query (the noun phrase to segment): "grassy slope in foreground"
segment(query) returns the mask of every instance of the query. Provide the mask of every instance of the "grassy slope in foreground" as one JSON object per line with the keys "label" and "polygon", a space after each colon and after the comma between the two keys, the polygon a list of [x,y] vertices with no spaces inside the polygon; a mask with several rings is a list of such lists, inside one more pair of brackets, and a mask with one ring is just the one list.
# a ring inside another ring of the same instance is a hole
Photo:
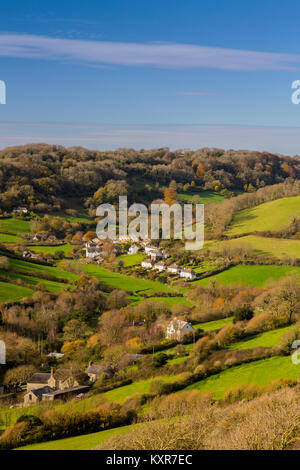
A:
{"label": "grassy slope in foreground", "polygon": [[63,439],[51,441],[43,443],[34,444],[19,448],[14,450],[90,450],[96,447],[101,444],[107,439],[113,436],[128,432],[141,424],[135,424],[107,430],[89,434]]}
{"label": "grassy slope in foreground", "polygon": [[253,232],[255,231],[274,230],[279,230],[288,226],[294,218],[298,218],[300,215],[300,196],[283,198],[261,204],[257,206],[239,211],[234,218],[231,228],[227,233],[230,235],[234,235]]}
{"label": "grassy slope in foreground", "polygon": [[210,284],[213,281],[224,285],[235,284],[263,287],[268,281],[276,281],[285,276],[292,271],[296,271],[300,273],[300,268],[296,267],[271,265],[239,265],[231,268],[216,275],[194,282],[193,285],[198,284],[205,286]]}
{"label": "grassy slope in foreground", "polygon": [[277,356],[233,367],[221,372],[189,386],[185,390],[197,389],[203,391],[210,391],[215,393],[216,398],[221,398],[226,391],[231,388],[240,385],[254,383],[252,384],[264,385],[276,379],[285,378],[297,379],[300,374],[300,365],[293,364],[290,356],[280,357]]}

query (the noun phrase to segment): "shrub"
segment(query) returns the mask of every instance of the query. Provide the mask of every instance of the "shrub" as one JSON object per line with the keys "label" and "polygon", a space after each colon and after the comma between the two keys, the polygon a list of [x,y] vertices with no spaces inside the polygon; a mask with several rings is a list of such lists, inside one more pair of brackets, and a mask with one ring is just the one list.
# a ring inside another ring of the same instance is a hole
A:
{"label": "shrub", "polygon": [[234,323],[245,320],[250,320],[253,316],[254,313],[252,308],[248,305],[243,305],[245,306],[240,307],[236,310],[235,310],[233,314],[234,318],[233,321]]}

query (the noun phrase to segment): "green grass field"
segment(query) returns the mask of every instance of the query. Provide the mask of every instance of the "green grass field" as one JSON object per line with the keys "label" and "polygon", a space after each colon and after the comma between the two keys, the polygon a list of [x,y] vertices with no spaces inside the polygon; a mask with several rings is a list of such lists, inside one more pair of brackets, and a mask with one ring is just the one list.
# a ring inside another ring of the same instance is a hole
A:
{"label": "green grass field", "polygon": [[255,348],[259,346],[266,347],[271,347],[280,344],[280,340],[284,334],[292,328],[292,325],[289,326],[265,332],[254,336],[248,339],[231,344],[227,349],[233,350],[237,350],[250,349]]}
{"label": "green grass field", "polygon": [[12,258],[10,258],[10,262],[13,267],[17,270],[25,274],[30,275],[34,272],[35,273],[47,273],[57,277],[60,277],[68,280],[72,282],[73,281],[78,278],[78,275],[76,274],[65,271],[55,266],[48,266]]}
{"label": "green grass field", "polygon": [[117,260],[123,261],[124,265],[124,267],[129,267],[137,265],[139,265],[142,261],[147,255],[144,253],[138,253],[134,255],[124,255],[117,257]]}
{"label": "green grass field", "polygon": [[300,374],[300,365],[293,364],[290,356],[280,357],[274,357],[248,363],[233,367],[205,379],[189,386],[185,390],[197,389],[203,391],[209,391],[214,392],[216,398],[221,398],[228,389],[239,385],[248,384],[252,384],[264,385],[276,379],[286,378],[297,379]]}
{"label": "green grass field", "polygon": [[101,395],[109,401],[122,404],[130,397],[137,394],[144,394],[149,393],[151,383],[157,380],[165,382],[172,382],[177,380],[180,378],[180,374],[175,376],[161,376],[140,381],[121,387],[112,390]]}
{"label": "green grass field", "polygon": [[227,234],[234,235],[246,233],[250,233],[255,231],[274,230],[279,230],[288,226],[294,218],[298,218],[300,215],[300,196],[283,198],[268,202],[255,207],[239,211],[237,215],[235,216],[231,227]]}
{"label": "green grass field", "polygon": [[135,424],[133,425],[125,426],[121,427],[89,434],[63,439],[51,441],[43,443],[34,444],[19,448],[14,450],[91,450],[104,442],[109,438],[113,436],[122,434],[130,431],[136,427],[140,426],[142,424]]}
{"label": "green grass field", "polygon": [[58,251],[63,251],[65,256],[69,256],[69,253],[71,249],[75,247],[75,245],[67,244],[63,244],[65,245],[59,245],[55,246],[51,245],[43,246],[39,245],[33,246],[28,246],[28,249],[35,252],[40,253],[40,252],[53,254]]}
{"label": "green grass field", "polygon": [[153,292],[174,292],[175,289],[168,286],[157,281],[153,281],[145,279],[137,278],[130,276],[110,271],[98,265],[88,264],[85,268],[87,273],[99,279],[101,283],[122,289],[129,290],[136,293],[140,291]]}
{"label": "green grass field", "polygon": [[201,329],[205,331],[210,331],[220,329],[227,325],[231,324],[233,320],[233,317],[229,317],[209,322],[200,323],[195,325],[193,325],[194,329]]}
{"label": "green grass field", "polygon": [[30,232],[30,222],[25,220],[14,218],[8,218],[6,219],[0,219],[0,231],[5,232],[7,232],[15,234],[26,234]]}
{"label": "green grass field", "polygon": [[198,196],[200,199],[200,203],[219,203],[223,201],[225,197],[216,192],[210,191],[196,191],[194,192],[182,193],[178,193],[177,197],[179,201],[184,201],[191,202],[194,196]]}
{"label": "green grass field", "polygon": [[16,235],[13,235],[0,233],[0,242],[3,243],[17,243],[23,241],[24,243],[24,239]]}
{"label": "green grass field", "polygon": [[[151,297],[148,299],[154,302],[162,302],[166,303],[169,307],[171,307],[176,304],[180,303],[187,306],[192,306],[192,303],[187,300],[183,297],[177,296],[179,297]],[[137,305],[146,300],[142,297],[136,298],[137,297],[132,297],[132,305]]]}
{"label": "green grass field", "polygon": [[284,277],[288,274],[294,271],[300,273],[300,268],[298,267],[267,265],[238,265],[240,266],[235,266],[227,270],[210,277],[194,282],[193,285],[198,284],[206,286],[213,282],[225,285],[243,285],[263,287],[268,283],[274,282]]}
{"label": "green grass field", "polygon": [[15,279],[20,279],[26,283],[27,284],[32,284],[33,286],[38,284],[41,283],[45,286],[48,291],[53,292],[58,292],[65,289],[68,285],[68,284],[44,279],[30,275],[21,274],[17,274],[12,272],[1,271],[0,269],[0,273],[5,276],[6,276],[10,279],[17,280]]}
{"label": "green grass field", "polygon": [[16,301],[18,301],[25,297],[31,297],[34,291],[26,287],[16,285],[8,282],[4,282],[0,281],[0,298],[1,302]]}
{"label": "green grass field", "polygon": [[216,248],[239,247],[251,248],[257,253],[255,254],[262,256],[271,255],[275,257],[280,258],[287,256],[296,258],[300,258],[300,240],[285,239],[273,238],[261,237],[253,235],[243,237],[219,242],[213,242],[209,241],[205,244],[207,248],[216,247]]}
{"label": "green grass field", "polygon": [[[49,216],[54,217],[58,217],[67,220],[72,223],[84,223],[82,224],[93,222],[93,219],[90,218],[86,210],[82,209],[82,205],[81,203],[77,201],[75,205],[76,205],[76,208],[74,207],[77,211],[77,215],[75,217],[68,214],[64,211],[63,210],[56,212],[49,213]],[[40,214],[41,216],[44,214]],[[72,203],[71,206],[73,205]]]}

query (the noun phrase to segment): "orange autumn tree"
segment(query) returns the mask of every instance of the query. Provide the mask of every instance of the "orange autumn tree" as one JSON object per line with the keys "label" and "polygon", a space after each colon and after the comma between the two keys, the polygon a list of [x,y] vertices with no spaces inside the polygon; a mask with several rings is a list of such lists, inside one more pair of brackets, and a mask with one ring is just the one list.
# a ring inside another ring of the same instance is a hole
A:
{"label": "orange autumn tree", "polygon": [[97,236],[96,232],[92,231],[88,231],[87,234],[86,232],[83,238],[84,238],[84,241],[88,241],[92,240],[92,239],[97,237]]}
{"label": "orange autumn tree", "polygon": [[168,188],[166,188],[164,192],[164,199],[165,201],[169,206],[173,204],[177,199],[177,193],[175,189],[170,187]]}
{"label": "orange autumn tree", "polygon": [[196,174],[197,178],[202,179],[203,179],[204,176],[206,171],[204,166],[201,162],[197,167]]}

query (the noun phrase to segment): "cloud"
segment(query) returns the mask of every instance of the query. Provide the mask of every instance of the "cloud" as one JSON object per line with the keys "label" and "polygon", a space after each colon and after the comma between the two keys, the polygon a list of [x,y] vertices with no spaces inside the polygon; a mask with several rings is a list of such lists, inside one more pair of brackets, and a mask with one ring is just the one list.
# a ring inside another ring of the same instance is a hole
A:
{"label": "cloud", "polygon": [[175,68],[179,69],[194,68],[211,68],[215,69],[251,71],[260,70],[292,70],[300,66],[300,55],[295,54],[262,52],[214,47],[177,43],[134,43],[97,41],[77,39],[57,38],[34,35],[1,33],[0,38],[0,56],[5,57],[73,61],[91,64],[115,64],[127,66],[147,66],[163,68]]}
{"label": "cloud", "polygon": [[195,149],[202,147],[215,147],[229,149],[247,149],[292,155],[299,154],[300,142],[300,128],[284,127],[245,126],[231,125],[117,125],[80,123],[60,123],[0,122],[0,148],[31,143],[44,142],[68,147],[75,146],[82,146],[91,149],[103,150],[121,148],[153,148],[168,147],[172,149],[186,148]]}

